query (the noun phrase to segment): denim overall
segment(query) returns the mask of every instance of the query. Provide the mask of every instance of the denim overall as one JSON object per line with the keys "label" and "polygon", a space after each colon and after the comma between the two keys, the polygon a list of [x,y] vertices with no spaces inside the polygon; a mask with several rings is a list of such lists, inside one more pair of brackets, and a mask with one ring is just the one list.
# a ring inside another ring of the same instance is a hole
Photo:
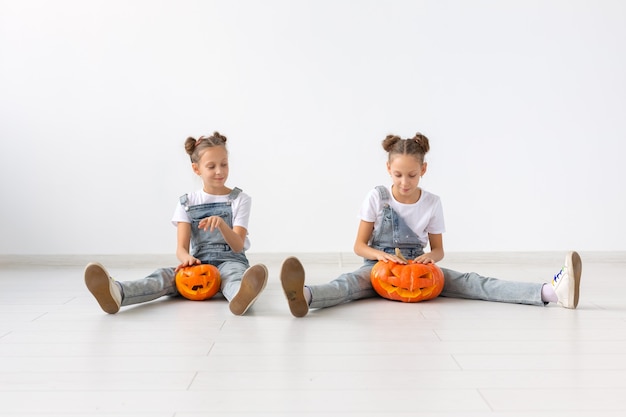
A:
{"label": "denim overall", "polygon": [[[242,276],[249,265],[245,252],[235,253],[225,241],[221,233],[217,229],[212,232],[202,230],[198,227],[200,220],[212,216],[220,216],[229,227],[233,227],[232,203],[242,191],[235,187],[228,197],[228,202],[211,203],[189,206],[187,194],[180,197],[180,203],[188,214],[191,221],[191,254],[202,262],[216,266],[220,272],[221,282],[221,291],[225,298],[230,301],[238,292]],[[175,296],[179,294],[175,284],[175,268],[168,267],[156,270],[146,278],[140,280],[120,282],[123,294],[122,306],[146,302],[165,296]]]}
{"label": "denim overall", "polygon": [[[372,287],[370,277],[371,271],[377,260],[364,259],[364,264],[356,271],[343,274],[327,284],[308,286],[311,292],[310,308],[322,308],[337,305],[349,301],[377,296]],[[400,216],[389,206],[389,191],[383,186],[377,186],[376,188],[380,194],[383,204],[381,225],[374,232],[370,246],[374,248],[392,254],[396,253],[394,248],[398,247],[406,259],[413,259],[423,253],[423,248],[417,236]]]}
{"label": "denim overall", "polygon": [[[441,268],[444,275],[445,283],[441,296],[450,297],[526,304],[541,305],[545,304],[541,299],[541,289],[544,284],[514,282],[480,276],[474,272],[468,273],[463,273],[447,269]],[[327,284],[308,286],[311,292],[310,308],[320,308],[329,307],[350,301],[377,296],[371,285],[371,271],[377,260],[364,259],[364,264],[356,271],[343,274]],[[382,221],[379,227],[374,233],[370,246],[390,254],[395,254],[395,248],[399,248],[405,259],[414,259],[424,253],[423,248],[417,236],[406,223],[389,205],[390,196],[387,188],[383,186],[376,186],[383,202],[382,215]]]}

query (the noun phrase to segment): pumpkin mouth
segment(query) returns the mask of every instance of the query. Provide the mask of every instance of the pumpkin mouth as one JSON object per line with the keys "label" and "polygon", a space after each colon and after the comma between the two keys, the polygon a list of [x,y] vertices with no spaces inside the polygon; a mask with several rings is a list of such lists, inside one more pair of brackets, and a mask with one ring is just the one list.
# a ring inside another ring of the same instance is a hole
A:
{"label": "pumpkin mouth", "polygon": [[428,279],[420,278],[421,281],[429,281],[429,284],[422,286],[424,287],[410,288],[403,288],[381,280],[380,285],[387,293],[392,294],[396,294],[403,298],[411,299],[416,298],[423,298],[432,295],[435,288],[434,283],[432,279]]}

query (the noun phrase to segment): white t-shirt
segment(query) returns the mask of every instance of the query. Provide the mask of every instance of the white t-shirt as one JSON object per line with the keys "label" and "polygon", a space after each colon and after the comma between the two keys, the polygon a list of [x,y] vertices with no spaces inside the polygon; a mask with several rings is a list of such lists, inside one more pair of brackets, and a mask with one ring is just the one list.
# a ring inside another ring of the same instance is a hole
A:
{"label": "white t-shirt", "polygon": [[[438,196],[422,189],[421,195],[418,201],[412,204],[404,204],[395,200],[391,191],[391,186],[387,186],[389,197],[388,202],[393,210],[400,216],[417,236],[423,247],[427,246],[429,242],[428,238],[428,234],[440,234],[445,232],[445,226],[441,201]],[[363,203],[358,216],[359,219],[368,222],[374,222],[374,231],[377,231],[380,226],[382,219],[383,202],[378,189],[373,189],[368,194]]]}
{"label": "white t-shirt", "polygon": [[[245,228],[247,231],[251,207],[251,197],[243,192],[240,192],[236,199],[232,200],[232,207],[233,227],[237,226]],[[206,193],[202,189],[188,194],[188,205],[191,206],[202,204],[228,202],[228,195],[213,195]],[[179,222],[192,223],[188,215],[183,206],[179,202],[176,206],[174,214],[171,221],[175,227]],[[250,246],[249,240],[246,234],[244,245],[244,250],[248,250]]]}

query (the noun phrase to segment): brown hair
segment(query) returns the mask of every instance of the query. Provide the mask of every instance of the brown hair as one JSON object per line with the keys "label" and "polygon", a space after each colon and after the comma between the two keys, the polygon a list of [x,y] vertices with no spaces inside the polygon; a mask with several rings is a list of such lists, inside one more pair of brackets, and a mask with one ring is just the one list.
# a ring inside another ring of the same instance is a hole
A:
{"label": "brown hair", "polygon": [[190,155],[191,163],[197,163],[200,159],[204,150],[211,147],[220,146],[224,146],[226,149],[226,144],[227,138],[219,133],[220,132],[215,131],[212,136],[202,136],[197,139],[190,137],[186,139],[184,144],[186,152]]}
{"label": "brown hair", "polygon": [[411,155],[415,157],[423,164],[425,155],[430,149],[428,138],[422,134],[418,132],[412,139],[402,139],[401,137],[394,135],[387,135],[385,139],[382,142],[382,146],[389,154],[389,159],[390,161],[393,155]]}

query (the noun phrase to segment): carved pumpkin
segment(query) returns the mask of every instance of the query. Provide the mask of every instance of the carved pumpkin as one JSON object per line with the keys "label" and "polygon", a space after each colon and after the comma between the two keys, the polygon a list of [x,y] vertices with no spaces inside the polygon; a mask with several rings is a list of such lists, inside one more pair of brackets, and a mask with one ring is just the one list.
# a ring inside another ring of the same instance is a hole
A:
{"label": "carved pumpkin", "polygon": [[187,299],[198,301],[209,299],[219,291],[221,282],[219,270],[215,266],[208,264],[201,264],[182,268],[177,272],[175,280],[176,286],[180,294]]}
{"label": "carved pumpkin", "polygon": [[[443,271],[433,263],[425,264],[415,263],[410,259],[407,264],[401,264],[389,261],[389,262],[380,261],[375,264],[371,272],[371,282],[374,289],[378,294],[385,298],[392,300],[406,302],[417,302],[436,298],[442,292],[444,285]],[[404,260],[404,258],[398,249],[396,249],[396,255]]]}

